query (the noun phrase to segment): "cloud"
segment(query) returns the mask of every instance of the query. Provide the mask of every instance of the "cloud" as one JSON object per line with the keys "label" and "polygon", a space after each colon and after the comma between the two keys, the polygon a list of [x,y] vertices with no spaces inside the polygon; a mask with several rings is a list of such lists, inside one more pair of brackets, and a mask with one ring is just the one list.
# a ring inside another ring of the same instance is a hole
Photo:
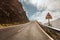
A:
{"label": "cloud", "polygon": [[45,19],[45,17],[47,13],[47,11],[43,11],[45,12],[36,12],[33,16],[32,14],[31,20],[34,19],[34,20],[38,20],[40,22],[44,22],[44,23],[48,21]]}
{"label": "cloud", "polygon": [[55,1],[51,3],[47,6],[49,8],[46,8],[52,11],[60,11],[60,2],[59,1]]}
{"label": "cloud", "polygon": [[22,1],[21,1],[23,5],[24,10],[25,10],[27,15],[29,18],[35,13],[38,11],[39,11],[35,5],[34,7],[34,3],[33,5],[30,0],[24,0]]}
{"label": "cloud", "polygon": [[52,21],[53,20],[54,20],[58,18],[60,18],[60,0],[19,0],[22,2],[25,12],[26,10],[27,16],[28,16],[30,20],[36,20],[40,21],[44,23],[45,22],[47,22],[45,18],[45,17],[49,11],[50,13],[53,17]]}

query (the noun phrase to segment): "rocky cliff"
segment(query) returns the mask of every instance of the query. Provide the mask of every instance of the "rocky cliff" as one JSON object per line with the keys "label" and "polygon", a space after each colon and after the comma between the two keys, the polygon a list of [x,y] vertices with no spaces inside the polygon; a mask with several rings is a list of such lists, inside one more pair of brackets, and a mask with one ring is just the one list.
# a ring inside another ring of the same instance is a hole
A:
{"label": "rocky cliff", "polygon": [[21,23],[25,23],[29,21],[24,10],[23,11],[22,5],[19,1],[18,3],[18,0],[0,0],[0,24],[13,23],[17,22]]}

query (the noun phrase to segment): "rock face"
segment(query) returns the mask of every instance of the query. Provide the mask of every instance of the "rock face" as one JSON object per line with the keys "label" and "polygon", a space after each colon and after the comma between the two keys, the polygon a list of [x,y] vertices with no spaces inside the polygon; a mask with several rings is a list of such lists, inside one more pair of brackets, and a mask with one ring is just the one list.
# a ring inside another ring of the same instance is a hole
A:
{"label": "rock face", "polygon": [[17,22],[21,23],[25,23],[29,21],[27,18],[26,14],[22,7],[22,5],[19,1],[18,3],[18,0],[0,0],[0,24],[12,23]]}

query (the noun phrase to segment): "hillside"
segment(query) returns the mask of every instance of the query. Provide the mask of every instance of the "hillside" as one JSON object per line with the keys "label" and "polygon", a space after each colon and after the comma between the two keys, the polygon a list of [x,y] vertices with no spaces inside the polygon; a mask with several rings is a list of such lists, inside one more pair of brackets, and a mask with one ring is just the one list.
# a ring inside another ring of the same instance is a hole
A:
{"label": "hillside", "polygon": [[[57,19],[53,21],[51,21],[52,26],[56,28],[59,28],[60,30],[60,18]],[[45,25],[48,25],[46,22]]]}
{"label": "hillside", "polygon": [[0,24],[8,24],[17,22],[21,23],[25,23],[29,21],[26,15],[26,12],[23,10],[22,5],[19,1],[18,3],[18,0],[0,0]]}
{"label": "hillside", "polygon": [[60,18],[58,19],[57,19],[51,22],[52,23],[52,27],[53,26],[60,29]]}

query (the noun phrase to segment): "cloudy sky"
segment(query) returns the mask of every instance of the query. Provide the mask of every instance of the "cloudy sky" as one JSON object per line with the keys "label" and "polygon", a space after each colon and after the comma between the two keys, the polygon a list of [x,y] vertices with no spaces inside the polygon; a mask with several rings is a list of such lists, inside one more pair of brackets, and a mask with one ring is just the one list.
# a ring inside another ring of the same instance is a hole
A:
{"label": "cloudy sky", "polygon": [[25,10],[27,15],[30,20],[37,20],[44,23],[48,21],[45,19],[45,17],[49,11],[50,13],[53,17],[52,21],[53,20],[54,20],[58,18],[60,18],[60,0],[19,0],[23,5],[24,10]]}

